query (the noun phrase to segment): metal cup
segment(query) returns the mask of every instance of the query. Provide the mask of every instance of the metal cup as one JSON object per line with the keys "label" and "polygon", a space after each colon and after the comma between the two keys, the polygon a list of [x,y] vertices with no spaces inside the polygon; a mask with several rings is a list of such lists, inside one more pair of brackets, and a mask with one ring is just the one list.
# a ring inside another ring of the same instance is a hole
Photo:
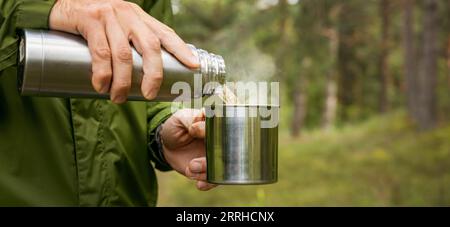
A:
{"label": "metal cup", "polygon": [[276,114],[276,121],[278,121],[279,106],[231,105],[221,105],[205,107],[206,115],[206,146],[207,168],[207,181],[216,184],[264,184],[275,183],[277,179],[278,128],[278,123],[272,127],[265,127],[263,122],[267,122],[275,116],[262,116],[268,114],[260,114],[264,111]]}

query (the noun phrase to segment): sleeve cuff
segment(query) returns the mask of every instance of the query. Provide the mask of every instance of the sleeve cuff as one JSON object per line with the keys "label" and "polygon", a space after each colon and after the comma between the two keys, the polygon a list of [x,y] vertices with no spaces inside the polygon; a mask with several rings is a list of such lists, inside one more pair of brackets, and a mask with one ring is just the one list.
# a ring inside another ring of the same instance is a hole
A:
{"label": "sleeve cuff", "polygon": [[156,130],[154,133],[153,139],[154,140],[149,143],[150,159],[155,163],[155,168],[156,168],[161,171],[169,171],[173,170],[173,169],[166,160],[163,154],[163,149],[162,144],[160,140],[159,133],[161,129],[161,124]]}
{"label": "sleeve cuff", "polygon": [[150,156],[150,160],[155,164],[155,168],[161,171],[169,171],[173,169],[166,161],[163,156],[162,151],[156,140],[157,139],[156,135],[158,127],[166,121],[172,115],[171,108],[171,103],[155,103],[153,104],[148,104],[152,106],[149,110],[149,116],[153,116],[149,119],[148,128],[149,134],[148,143],[148,147]]}
{"label": "sleeve cuff", "polygon": [[38,1],[34,0],[23,0],[19,2],[16,14],[16,28],[35,28],[48,29],[49,25],[49,18],[51,10],[56,0],[42,0]]}

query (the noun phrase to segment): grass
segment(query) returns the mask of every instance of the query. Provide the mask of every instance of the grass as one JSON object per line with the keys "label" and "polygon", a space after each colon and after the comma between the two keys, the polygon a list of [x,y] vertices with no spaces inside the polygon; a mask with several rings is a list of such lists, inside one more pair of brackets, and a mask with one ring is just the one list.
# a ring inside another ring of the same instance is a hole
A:
{"label": "grass", "polygon": [[279,166],[279,182],[271,185],[253,186],[221,186],[209,192],[196,191],[194,183],[175,173],[159,173],[159,206],[400,206],[407,205],[446,206],[450,205],[450,125],[443,125],[433,131],[421,133],[417,132],[401,111],[386,115],[373,118],[362,124],[350,125],[326,132],[319,130],[305,132],[300,139],[292,139],[285,128],[280,129]]}

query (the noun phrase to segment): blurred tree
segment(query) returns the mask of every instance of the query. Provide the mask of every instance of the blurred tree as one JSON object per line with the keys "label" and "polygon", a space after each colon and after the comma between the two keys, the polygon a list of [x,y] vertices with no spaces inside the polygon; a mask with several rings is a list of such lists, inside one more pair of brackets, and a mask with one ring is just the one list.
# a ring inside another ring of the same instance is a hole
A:
{"label": "blurred tree", "polygon": [[322,127],[325,129],[330,129],[334,125],[337,112],[337,88],[337,63],[339,44],[339,35],[337,27],[337,22],[341,12],[342,6],[339,2],[332,4],[330,2],[326,2],[322,6],[323,13],[325,17],[324,23],[321,23],[322,27],[322,33],[328,40],[328,50],[329,54],[328,56],[330,64],[328,66],[326,78],[325,91],[325,97],[324,108],[322,116]]}
{"label": "blurred tree", "polygon": [[381,87],[379,94],[379,111],[383,113],[387,111],[389,108],[388,92],[389,86],[389,65],[388,61],[389,53],[389,38],[390,34],[389,33],[391,25],[390,10],[390,0],[382,0],[378,3],[380,4],[379,8],[381,19],[381,40],[380,47],[379,68],[380,87]]}
{"label": "blurred tree", "polygon": [[336,29],[332,27],[324,30],[324,34],[329,40],[329,55],[331,63],[327,74],[325,92],[325,103],[322,118],[322,127],[325,129],[330,129],[334,125],[337,109],[337,86],[336,79],[337,75],[336,66],[338,49],[339,41],[339,35]]}
{"label": "blurred tree", "polygon": [[418,107],[416,101],[418,100],[417,95],[418,86],[417,71],[416,64],[417,66],[416,54],[414,42],[413,19],[414,0],[403,0],[403,6],[404,10],[403,15],[403,41],[404,57],[403,55],[404,63],[404,69],[406,89],[407,108],[409,113],[413,119],[417,119],[417,111]]}
{"label": "blurred tree", "polygon": [[423,35],[423,51],[420,71],[418,80],[419,84],[417,105],[419,106],[417,118],[419,125],[422,130],[430,129],[435,127],[437,122],[436,115],[437,96],[436,91],[437,73],[438,41],[437,36],[439,20],[437,16],[438,4],[437,0],[424,0]]}
{"label": "blurred tree", "polygon": [[447,76],[448,86],[450,89],[450,35],[447,42],[447,65],[448,71]]}
{"label": "blurred tree", "polygon": [[339,41],[338,60],[338,82],[339,116],[340,120],[345,122],[350,121],[357,121],[362,119],[377,109],[376,105],[378,99],[377,90],[372,90],[374,85],[379,86],[377,76],[370,72],[371,68],[377,66],[372,62],[377,62],[375,57],[378,56],[378,50],[371,47],[371,43],[376,43],[376,39],[369,32],[373,25],[369,26],[375,14],[371,11],[375,8],[368,5],[366,1],[351,0],[349,1],[342,1],[343,4],[342,9],[343,12],[339,18],[338,25],[340,37]]}
{"label": "blurred tree", "polygon": [[[292,68],[290,71],[291,74],[289,79],[290,81],[289,89],[290,91],[290,95],[293,101],[292,125],[291,130],[291,135],[294,137],[298,137],[302,128],[303,128],[306,115],[307,107],[307,96],[305,91],[306,87],[305,84],[306,82],[305,73],[300,72],[301,67],[296,66],[297,70],[292,71]],[[294,20],[293,38],[293,42],[300,52],[294,53],[293,56],[296,62],[291,63],[284,67],[294,67],[294,65],[301,65],[301,60],[304,56],[301,50],[304,49],[299,46],[303,39],[299,36],[305,35],[302,32],[303,24],[300,23],[304,21],[299,21],[301,17],[297,16]],[[280,13],[287,15],[286,12],[287,2],[286,0],[282,0],[280,6]],[[301,11],[298,15],[304,15],[304,8],[302,7],[297,8]],[[286,51],[283,55],[285,59],[290,57],[286,56]]]}
{"label": "blurred tree", "polygon": [[447,48],[447,66],[448,70],[447,77],[448,84],[448,88],[450,88],[450,36],[448,37]]}
{"label": "blurred tree", "polygon": [[[450,201],[449,148],[450,72],[450,0],[438,0],[366,1],[360,0],[179,0],[180,10],[176,16],[177,32],[187,41],[226,57],[229,77],[247,75],[256,80],[280,80],[280,92],[282,96],[280,133],[280,160],[282,164],[280,171],[280,182],[257,193],[258,205],[373,205],[448,205]],[[179,183],[174,188],[178,195],[168,196],[175,204],[187,204],[222,205],[226,203],[232,205],[252,204],[256,188],[222,188],[207,195],[199,196]],[[308,133],[309,129],[328,129],[334,126],[335,130],[325,133]],[[423,133],[413,132],[417,128],[425,129],[434,127],[438,122],[440,127]],[[237,200],[228,200],[230,193],[239,192],[242,197]],[[419,128],[407,120],[401,109],[405,109]],[[300,140],[290,138],[289,131],[293,136],[306,135]],[[277,66],[274,74],[268,69],[270,64]],[[293,171],[305,174],[300,177],[291,175]],[[269,71],[273,78],[259,76]],[[439,112],[440,122],[436,117],[436,108]],[[382,111],[388,111],[383,116],[377,117]],[[308,171],[298,171],[299,166]]]}
{"label": "blurred tree", "polygon": [[[210,3],[212,4],[209,11],[203,9],[205,8],[200,6],[205,3],[196,3],[192,2],[191,4],[186,4],[185,6],[189,13],[194,14],[199,22],[200,22],[211,31],[213,32],[221,30],[225,26],[232,23],[234,16],[233,12],[236,8],[236,1],[215,1]],[[213,15],[214,19],[211,19]]]}
{"label": "blurred tree", "polygon": [[[272,57],[276,67],[273,79],[280,81],[282,94],[286,97],[283,111],[289,110],[289,126],[292,135],[298,136],[303,128],[321,127],[325,129],[351,122],[361,121],[379,113],[399,108],[405,102],[411,116],[418,123],[429,116],[437,116],[428,110],[435,108],[437,99],[433,99],[432,77],[428,76],[433,64],[432,49],[439,48],[435,58],[447,57],[446,52],[450,45],[448,30],[443,26],[422,26],[418,19],[422,17],[424,24],[427,17],[420,6],[428,4],[426,2],[411,0],[396,2],[386,0],[372,1],[350,0],[302,0],[297,2],[289,0],[252,0],[244,1],[222,0],[183,0],[176,19],[178,32],[187,40],[226,57],[229,75],[232,80],[244,76],[259,80],[270,80],[270,78],[261,76],[267,69]],[[445,25],[449,24],[449,2],[444,0],[434,0],[443,6],[435,16]],[[439,34],[438,38],[434,37],[425,28]],[[439,97],[446,92],[441,89]],[[261,61],[268,56],[269,61]]]}

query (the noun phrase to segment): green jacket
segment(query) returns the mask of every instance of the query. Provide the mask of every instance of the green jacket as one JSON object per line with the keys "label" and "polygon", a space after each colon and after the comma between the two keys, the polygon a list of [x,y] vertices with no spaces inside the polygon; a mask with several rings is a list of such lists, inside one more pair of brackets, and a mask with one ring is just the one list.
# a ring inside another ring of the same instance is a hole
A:
{"label": "green jacket", "polygon": [[[48,28],[48,17],[55,0],[0,0],[0,206],[155,206],[157,197],[157,183],[154,169],[150,161],[162,171],[170,168],[152,152],[153,133],[159,124],[170,116],[170,107],[168,103],[129,102],[123,105],[116,105],[106,100],[71,99],[32,97],[21,97],[17,90],[16,73],[17,41],[16,30],[22,28]],[[136,2],[154,17],[167,23],[171,17],[170,0],[137,0]]]}

